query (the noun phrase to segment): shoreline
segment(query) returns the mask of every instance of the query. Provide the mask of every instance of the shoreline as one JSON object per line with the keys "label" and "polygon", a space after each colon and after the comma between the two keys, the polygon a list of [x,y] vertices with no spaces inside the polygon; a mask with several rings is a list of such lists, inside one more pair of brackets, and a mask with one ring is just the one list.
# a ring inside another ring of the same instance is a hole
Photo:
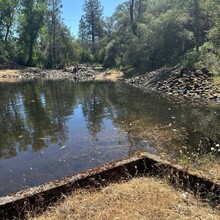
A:
{"label": "shoreline", "polygon": [[90,81],[95,80],[99,81],[104,80],[108,80],[116,82],[116,81],[121,79],[124,75],[121,71],[113,70],[104,70],[100,67],[85,66],[83,65],[76,65],[78,66],[74,66],[67,68],[59,70],[50,70],[33,68],[21,69],[10,69],[0,70],[0,82],[18,82],[25,79],[53,79],[51,80],[67,79],[77,81]]}
{"label": "shoreline", "polygon": [[196,105],[211,104],[220,104],[220,79],[215,81],[214,75],[204,68],[202,69],[186,69],[178,67],[170,68],[163,68],[143,74],[136,77],[126,79],[123,72],[116,70],[104,70],[100,67],[95,67],[82,65],[78,65],[59,70],[45,70],[36,68],[16,69],[10,69],[0,70],[0,82],[5,83],[3,82],[14,83],[24,80],[35,79],[49,79],[53,80],[68,79],[76,82],[89,81],[110,81],[117,82],[118,80],[122,80],[129,84],[138,88],[144,91],[149,91],[156,92],[170,99],[176,103],[180,103],[189,102]]}
{"label": "shoreline", "polygon": [[61,179],[44,184],[37,187],[27,189],[5,197],[0,198],[0,214],[4,219],[15,217],[23,218],[29,211],[31,212],[35,211],[40,215],[45,208],[62,198],[66,198],[69,194],[79,189],[89,189],[94,188],[99,189],[113,183],[115,183],[143,176],[148,177],[157,177],[163,181],[166,180],[177,189],[181,189],[187,192],[194,193],[199,200],[205,202],[211,206],[218,209],[219,205],[219,193],[220,187],[219,183],[210,180],[200,175],[196,171],[189,170],[177,165],[174,165],[155,156],[146,153],[143,154],[109,163],[96,168],[84,171],[72,176],[68,176]]}
{"label": "shoreline", "polygon": [[125,82],[140,89],[144,91],[149,90],[158,93],[176,103],[190,103],[195,105],[214,104],[220,104],[220,80],[215,82],[214,74],[210,73],[207,69],[190,69],[182,68],[177,66],[172,68],[162,68],[154,71],[148,72],[142,75],[125,80]]}

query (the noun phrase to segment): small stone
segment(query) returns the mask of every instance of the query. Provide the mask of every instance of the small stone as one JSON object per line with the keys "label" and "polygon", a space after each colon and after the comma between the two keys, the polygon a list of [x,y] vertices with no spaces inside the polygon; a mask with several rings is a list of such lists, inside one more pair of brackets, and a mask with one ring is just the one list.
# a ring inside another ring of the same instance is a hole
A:
{"label": "small stone", "polygon": [[202,76],[203,74],[204,73],[200,70],[196,70],[194,74],[196,75],[194,76]]}
{"label": "small stone", "polygon": [[182,196],[185,200],[187,198],[188,194],[189,193],[182,193]]}

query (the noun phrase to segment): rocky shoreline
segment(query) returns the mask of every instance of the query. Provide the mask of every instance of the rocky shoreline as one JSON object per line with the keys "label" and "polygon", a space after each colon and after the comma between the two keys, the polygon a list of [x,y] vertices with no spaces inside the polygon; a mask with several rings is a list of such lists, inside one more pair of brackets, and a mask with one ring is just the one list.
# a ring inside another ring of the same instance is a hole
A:
{"label": "rocky shoreline", "polygon": [[0,77],[4,79],[35,79],[39,78],[46,79],[55,79],[53,80],[60,79],[68,79],[76,81],[84,81],[95,80],[96,76],[103,70],[101,67],[94,67],[83,65],[76,65],[78,66],[74,66],[59,70],[51,70],[31,69],[25,69],[18,72],[20,73],[2,74]]}
{"label": "rocky shoreline", "polygon": [[[206,69],[188,69],[177,66],[172,68],[162,68],[154,71],[148,72],[142,75],[128,79],[125,79],[125,82],[131,85],[139,88],[143,90],[158,92],[166,97],[170,98],[176,102],[184,102],[188,100],[196,104],[209,103],[211,102],[216,103],[220,103],[220,83],[214,85],[213,78],[213,74]],[[35,79],[39,78],[44,79],[68,79],[77,82],[96,80],[108,80],[109,75],[108,71],[104,71],[102,67],[97,67],[85,65],[78,65],[59,70],[44,70],[31,68],[18,71],[8,74],[4,71],[0,74],[0,78],[6,80],[14,80]],[[115,81],[121,77],[122,77],[121,72],[118,74],[116,70],[116,75],[120,75],[119,78],[116,77],[114,81]]]}
{"label": "rocky shoreline", "polygon": [[178,66],[173,68],[162,68],[158,70],[154,71],[126,80],[126,82],[134,86],[144,90],[149,90],[156,91],[162,94],[167,97],[171,98],[178,102],[182,102],[187,100],[197,104],[205,103],[209,102],[220,103],[220,86],[213,83],[213,74],[206,69],[205,68],[201,69],[185,69]]}

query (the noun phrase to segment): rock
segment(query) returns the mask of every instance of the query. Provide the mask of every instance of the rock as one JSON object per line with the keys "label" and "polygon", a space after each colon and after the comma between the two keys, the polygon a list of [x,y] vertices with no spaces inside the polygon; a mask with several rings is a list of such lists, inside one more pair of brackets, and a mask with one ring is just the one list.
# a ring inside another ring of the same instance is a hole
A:
{"label": "rock", "polygon": [[[175,100],[180,100],[183,98],[190,98],[195,104],[197,103],[201,104],[201,100],[205,101],[206,100],[220,100],[220,90],[213,87],[210,76],[212,75],[206,68],[200,69],[193,69],[183,68],[178,71],[174,68],[173,73],[171,69],[160,68],[161,69],[147,73],[143,75],[133,78],[127,82],[135,85],[140,88],[146,89],[147,88],[156,90],[164,94],[166,94],[170,97],[175,97]],[[211,96],[210,90],[213,94]]]}
{"label": "rock", "polygon": [[204,74],[208,75],[206,74],[209,74],[209,72],[207,68],[202,68],[201,70]]}
{"label": "rock", "polygon": [[194,73],[195,76],[200,77],[198,76],[203,76],[203,72],[200,70],[196,70]]}
{"label": "rock", "polygon": [[192,90],[194,88],[190,85],[187,85],[186,88],[188,90]]}

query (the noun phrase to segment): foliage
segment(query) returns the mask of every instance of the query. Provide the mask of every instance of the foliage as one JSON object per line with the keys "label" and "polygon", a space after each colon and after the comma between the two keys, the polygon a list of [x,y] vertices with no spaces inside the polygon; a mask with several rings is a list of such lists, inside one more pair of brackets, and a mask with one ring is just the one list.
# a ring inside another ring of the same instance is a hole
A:
{"label": "foliage", "polygon": [[[115,22],[113,30],[110,37],[108,35],[108,41],[105,48],[106,52],[104,63],[105,66],[129,66],[144,71],[155,69],[165,65],[170,66],[180,63],[187,66],[193,66],[197,65],[211,67],[211,63],[215,63],[215,67],[219,62],[219,55],[218,57],[220,33],[219,26],[220,22],[220,13],[219,0],[214,0],[210,1],[204,0],[185,1],[169,0],[140,0],[132,1],[130,0],[118,6],[113,16]],[[210,43],[214,46],[213,50],[204,50],[204,46]],[[200,62],[205,60],[208,62]],[[205,54],[206,58],[204,59]]]}
{"label": "foliage", "polygon": [[26,64],[30,66],[33,65],[34,48],[37,40],[38,36],[40,30],[44,24],[45,15],[46,11],[46,1],[42,0],[22,0],[21,3],[21,13],[19,17],[19,24],[18,28],[19,38],[20,60],[23,64]]}
{"label": "foliage", "polygon": [[83,8],[84,13],[84,18],[86,31],[89,39],[92,43],[94,47],[95,42],[99,41],[103,33],[103,22],[102,18],[103,14],[103,8],[102,8],[99,0],[85,0]]}
{"label": "foliage", "polygon": [[216,74],[216,75],[220,73],[220,51],[219,49],[217,50],[213,43],[209,42],[205,42],[203,45],[198,48],[200,50],[197,53],[195,49],[187,51],[182,60],[183,65],[187,67],[192,67],[201,68],[205,67],[209,69],[212,73]]}
{"label": "foliage", "polygon": [[205,42],[200,48],[200,50],[198,62],[195,63],[196,67],[200,68],[205,66],[206,67],[213,73],[215,74],[219,74],[220,72],[220,49],[216,50],[215,46],[211,43],[209,42]]}
{"label": "foliage", "polygon": [[0,0],[0,64],[6,63],[10,63],[11,60],[27,66],[35,66],[35,65],[53,68],[71,64],[73,62],[78,60],[80,49],[78,41],[72,37],[70,31],[63,22],[60,15],[62,6],[60,0],[5,0]]}
{"label": "foliage", "polygon": [[198,67],[206,66],[214,72],[219,72],[220,30],[220,0],[187,0],[183,1],[175,0],[128,0],[118,6],[113,15],[105,18],[103,16],[103,8],[99,0],[85,0],[83,6],[83,14],[79,23],[78,39],[73,38],[68,28],[61,18],[62,8],[61,0],[0,0],[0,63],[6,63],[12,61],[16,61],[22,64],[29,65],[36,65],[51,68],[61,67],[65,65],[69,65],[74,62],[99,63],[106,67],[125,67],[129,69],[135,69],[140,72],[152,70],[164,66],[172,66],[180,63],[185,66]]}
{"label": "foliage", "polygon": [[12,28],[15,21],[15,13],[18,6],[19,0],[0,0],[0,63],[4,63],[10,60],[14,60],[14,56],[15,48],[11,47],[14,42],[14,40],[12,36]]}
{"label": "foliage", "polygon": [[100,60],[99,54],[100,46],[100,41],[103,36],[104,32],[103,15],[103,8],[99,0],[85,0],[84,2],[83,9],[84,13],[81,18],[79,25],[79,31],[78,35],[81,41],[82,47],[81,60],[82,62],[86,62],[91,61],[96,62]]}

